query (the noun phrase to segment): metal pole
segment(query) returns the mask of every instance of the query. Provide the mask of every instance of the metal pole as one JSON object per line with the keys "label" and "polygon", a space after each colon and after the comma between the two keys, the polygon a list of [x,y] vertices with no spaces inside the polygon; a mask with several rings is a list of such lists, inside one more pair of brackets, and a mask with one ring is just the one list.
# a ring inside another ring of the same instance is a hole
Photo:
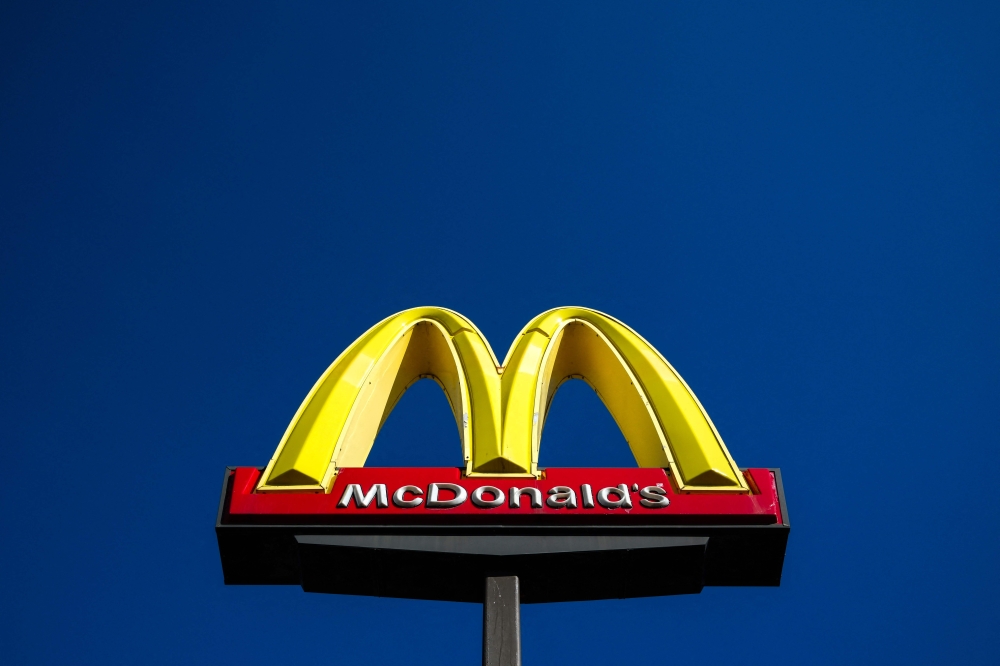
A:
{"label": "metal pole", "polygon": [[519,582],[516,576],[486,578],[483,619],[483,666],[521,666],[520,639]]}

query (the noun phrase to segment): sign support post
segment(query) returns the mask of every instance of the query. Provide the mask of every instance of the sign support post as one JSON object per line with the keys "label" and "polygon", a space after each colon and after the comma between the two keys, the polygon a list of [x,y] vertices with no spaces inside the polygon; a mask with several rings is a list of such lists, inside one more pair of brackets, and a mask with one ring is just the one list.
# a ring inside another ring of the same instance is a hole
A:
{"label": "sign support post", "polygon": [[503,577],[487,577],[485,581],[485,593],[483,609],[483,666],[521,666],[520,642],[519,581],[517,575]]}

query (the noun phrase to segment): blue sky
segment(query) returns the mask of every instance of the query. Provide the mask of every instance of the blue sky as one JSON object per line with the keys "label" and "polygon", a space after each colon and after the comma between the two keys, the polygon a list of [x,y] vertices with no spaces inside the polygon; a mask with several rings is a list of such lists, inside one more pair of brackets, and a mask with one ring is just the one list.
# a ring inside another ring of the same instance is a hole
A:
{"label": "blue sky", "polygon": [[[293,587],[224,587],[212,524],[225,465],[265,465],[298,404],[324,368],[364,329],[390,313],[419,304],[443,305],[471,317],[501,355],[525,321],[549,307],[575,303],[611,313],[641,332],[674,364],[699,396],[740,465],[781,467],[793,525],[781,588],[710,588],[695,596],[524,607],[524,663],[692,662],[993,664],[998,647],[997,492],[1000,156],[1000,11],[990,3],[443,4],[131,3],[102,5],[7,2],[0,7],[0,409],[3,482],[0,486],[0,639],[7,663],[477,663],[482,609],[475,605],[311,595]],[[576,381],[559,391],[543,441],[543,465],[633,465],[621,434],[592,391]],[[405,396],[375,445],[371,464],[458,465],[458,437],[441,391],[424,381]]]}

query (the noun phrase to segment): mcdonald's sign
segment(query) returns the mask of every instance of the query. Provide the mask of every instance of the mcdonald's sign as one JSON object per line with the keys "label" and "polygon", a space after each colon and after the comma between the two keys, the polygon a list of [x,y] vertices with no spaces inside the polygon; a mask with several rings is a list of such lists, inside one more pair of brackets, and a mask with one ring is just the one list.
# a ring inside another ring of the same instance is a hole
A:
{"label": "mcdonald's sign", "polygon": [[[778,469],[739,469],[701,403],[678,373],[650,343],[619,320],[591,309],[567,306],[542,313],[523,328],[500,364],[482,333],[464,316],[444,308],[424,307],[404,311],[380,321],[349,346],[325,371],[302,402],[267,466],[227,468],[216,527],[226,584],[298,584],[308,591],[481,602],[483,577],[504,574],[518,576],[524,603],[699,592],[704,585],[778,585],[790,526]],[[618,424],[638,464],[633,468],[540,468],[537,461],[547,412],[557,388],[568,379],[583,379],[595,390]],[[448,399],[461,438],[463,468],[369,468],[364,465],[381,427],[408,386],[425,377],[437,381]]]}

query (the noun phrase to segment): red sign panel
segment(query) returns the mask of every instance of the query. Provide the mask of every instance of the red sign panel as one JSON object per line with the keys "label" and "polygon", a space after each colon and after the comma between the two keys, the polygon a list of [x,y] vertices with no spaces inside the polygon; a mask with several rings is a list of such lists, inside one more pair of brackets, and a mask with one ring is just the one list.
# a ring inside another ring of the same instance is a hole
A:
{"label": "red sign panel", "polygon": [[548,468],[540,479],[509,477],[466,477],[459,468],[351,468],[341,470],[330,493],[255,493],[262,472],[255,467],[236,468],[222,521],[239,524],[370,524],[374,521],[387,524],[415,523],[482,524],[557,524],[606,525],[622,524],[673,525],[770,525],[783,523],[774,473],[766,469],[749,469],[744,472],[751,494],[698,492],[682,493],[675,489],[666,470],[655,468]]}

